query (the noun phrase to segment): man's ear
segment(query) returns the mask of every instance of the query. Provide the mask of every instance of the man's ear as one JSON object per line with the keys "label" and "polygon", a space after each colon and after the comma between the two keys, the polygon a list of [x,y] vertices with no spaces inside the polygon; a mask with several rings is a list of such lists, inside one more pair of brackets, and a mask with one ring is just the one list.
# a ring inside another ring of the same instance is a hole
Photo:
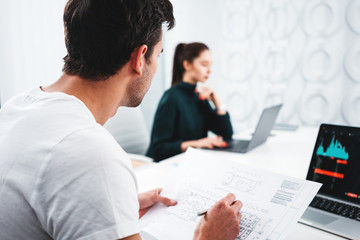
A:
{"label": "man's ear", "polygon": [[134,50],[131,56],[131,65],[134,72],[140,76],[142,75],[142,69],[144,65],[146,60],[145,57],[146,52],[147,54],[148,49],[147,45],[144,44]]}

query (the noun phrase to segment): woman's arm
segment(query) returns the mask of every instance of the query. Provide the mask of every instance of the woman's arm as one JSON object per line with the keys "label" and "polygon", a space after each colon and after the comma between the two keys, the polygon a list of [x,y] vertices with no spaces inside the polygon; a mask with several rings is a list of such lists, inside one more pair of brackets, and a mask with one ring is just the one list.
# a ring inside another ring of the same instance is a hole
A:
{"label": "woman's arm", "polygon": [[228,145],[228,143],[222,140],[223,139],[219,136],[217,137],[208,137],[196,140],[185,141],[181,143],[181,151],[184,152],[186,151],[188,147],[199,148],[207,148],[212,149],[215,147],[227,147]]}
{"label": "woman's arm", "polygon": [[165,93],[160,102],[154,118],[153,126],[151,136],[151,141],[149,150],[148,155],[156,161],[160,161],[161,160],[175,155],[181,153],[181,149],[180,147],[181,141],[174,139],[174,136],[178,114],[176,99],[168,93]]}
{"label": "woman's arm", "polygon": [[208,129],[216,134],[221,136],[226,139],[231,139],[233,132],[232,125],[230,120],[230,116],[222,106],[221,102],[215,91],[208,87],[202,87],[197,89],[199,95],[199,99],[205,101],[212,101],[215,107],[215,111],[210,105],[209,102],[204,102],[205,107],[206,117]]}

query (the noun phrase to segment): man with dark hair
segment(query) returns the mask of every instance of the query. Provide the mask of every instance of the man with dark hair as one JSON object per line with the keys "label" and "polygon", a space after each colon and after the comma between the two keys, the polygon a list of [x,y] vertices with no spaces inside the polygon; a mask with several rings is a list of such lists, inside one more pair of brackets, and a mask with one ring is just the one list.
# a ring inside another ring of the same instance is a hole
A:
{"label": "man with dark hair", "polygon": [[[162,51],[162,24],[166,21],[170,30],[174,25],[174,20],[171,3],[167,0],[70,0],[66,5],[64,14],[65,38],[68,53],[64,60],[63,75],[55,82],[48,86],[35,88],[18,95],[9,100],[0,111],[0,240],[23,239],[140,239],[138,219],[157,201],[169,206],[175,205],[177,201],[160,196],[161,188],[138,195],[136,181],[131,167],[131,163],[126,154],[113,138],[102,126],[107,120],[115,114],[119,106],[139,106],[151,83],[157,68],[157,58]],[[215,204],[201,220],[194,233],[194,239],[235,239],[239,231],[241,201],[235,201],[234,194],[229,194]]]}

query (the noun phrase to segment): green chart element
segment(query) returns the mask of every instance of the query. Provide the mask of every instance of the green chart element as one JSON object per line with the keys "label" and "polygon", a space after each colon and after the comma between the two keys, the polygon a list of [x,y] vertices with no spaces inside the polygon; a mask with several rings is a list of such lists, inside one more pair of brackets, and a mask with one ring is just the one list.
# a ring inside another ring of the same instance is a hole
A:
{"label": "green chart element", "polygon": [[319,147],[317,151],[317,155],[320,155],[328,157],[340,158],[341,159],[348,160],[349,156],[349,154],[345,151],[345,147],[342,146],[338,140],[335,140],[335,136],[334,136],[328,148],[327,148],[325,152],[322,143]]}

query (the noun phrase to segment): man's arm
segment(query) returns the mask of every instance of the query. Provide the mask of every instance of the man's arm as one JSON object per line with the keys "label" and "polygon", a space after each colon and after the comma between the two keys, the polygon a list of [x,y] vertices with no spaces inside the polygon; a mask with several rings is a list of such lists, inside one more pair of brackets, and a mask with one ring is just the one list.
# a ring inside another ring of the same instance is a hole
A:
{"label": "man's arm", "polygon": [[[242,206],[241,202],[237,200],[234,194],[231,193],[216,203],[205,215],[200,221],[196,228],[194,233],[193,240],[234,240],[239,233],[240,229],[239,223],[240,225],[241,215],[240,210]],[[141,240],[140,234],[136,234],[122,239],[120,240]],[[160,189],[151,191],[159,192]]]}
{"label": "man's arm", "polygon": [[167,198],[160,195],[162,188],[158,188],[147,192],[138,194],[139,208],[139,218],[141,218],[155,203],[159,202],[167,206],[173,206],[177,204],[177,200]]}
{"label": "man's arm", "polygon": [[[161,188],[157,188],[157,189],[152,190],[138,195],[139,207],[139,217],[141,218],[155,203],[160,202],[168,206],[172,206],[177,204],[177,200],[171,199],[161,196],[160,195],[162,189]],[[135,234],[130,236],[118,240],[141,240],[141,238],[140,234]]]}

